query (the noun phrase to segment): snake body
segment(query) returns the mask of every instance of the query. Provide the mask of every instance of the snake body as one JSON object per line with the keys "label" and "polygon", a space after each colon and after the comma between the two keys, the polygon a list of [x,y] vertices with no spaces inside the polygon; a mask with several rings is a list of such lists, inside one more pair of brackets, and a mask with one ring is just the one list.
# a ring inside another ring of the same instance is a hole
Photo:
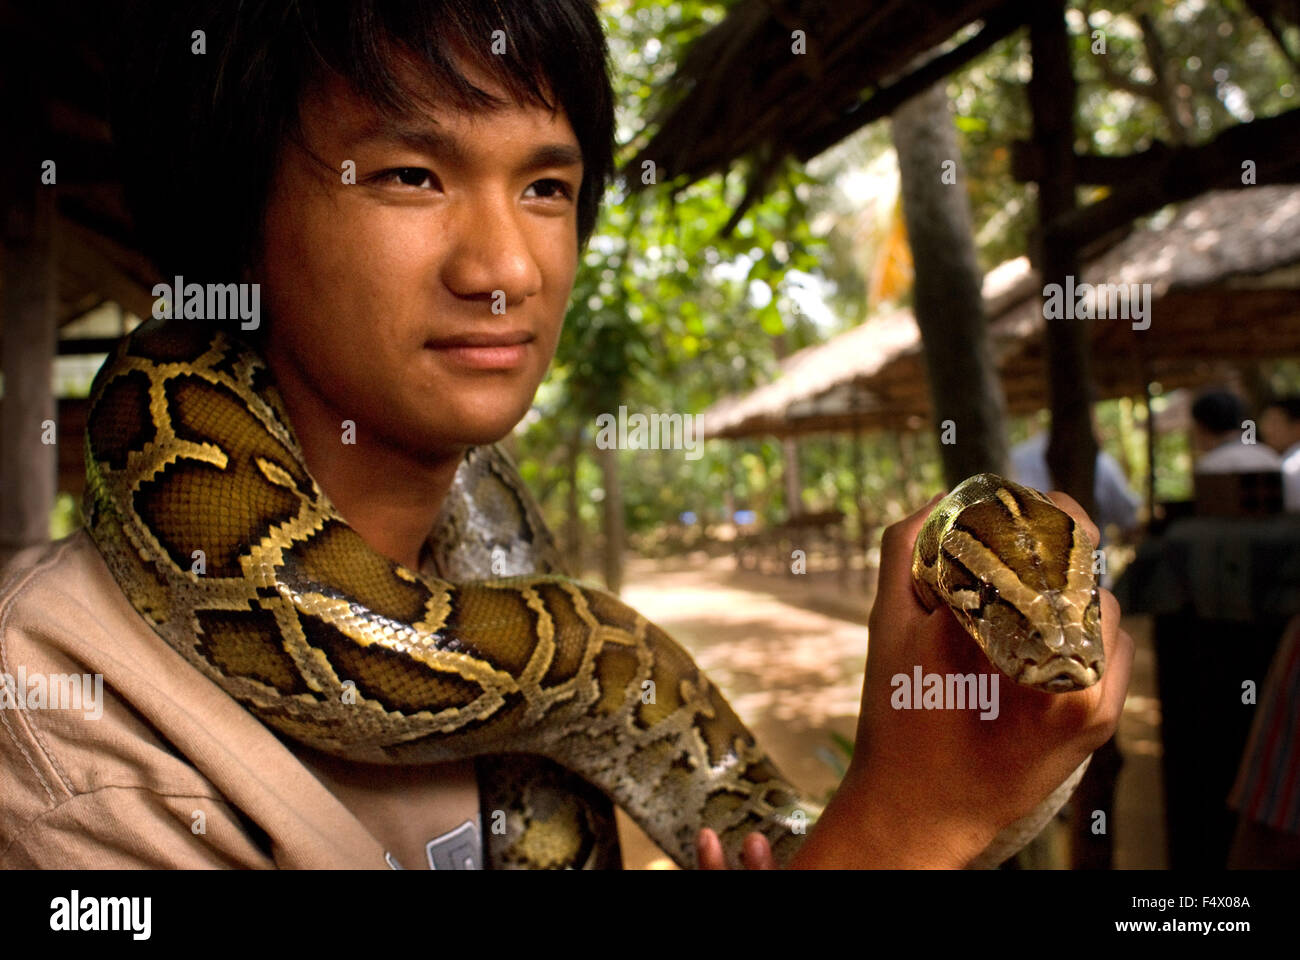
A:
{"label": "snake body", "polygon": [[[86,526],[134,609],[185,659],[271,728],[306,746],[359,762],[418,765],[478,757],[490,867],[616,866],[608,801],[619,804],[679,866],[695,866],[695,836],[703,825],[717,830],[729,866],[737,867],[745,835],[756,830],[768,836],[777,865],[789,864],[819,812],[783,777],[691,657],[663,631],[606,591],[564,575],[541,517],[508,457],[496,446],[471,448],[456,475],[425,570],[413,571],[378,554],[352,530],[311,477],[270,374],[257,352],[218,329],[171,321],[146,323],[118,346],[93,383],[86,441]],[[948,546],[1004,481],[990,481],[993,490],[941,524],[932,516],[923,539],[943,528],[935,561],[918,572],[917,583],[963,617],[975,611],[967,582],[949,573]],[[1036,624],[1042,611],[1012,592],[1002,572],[989,570],[1004,599]],[[1002,642],[979,625],[973,633],[997,663]],[[1079,586],[1072,550],[1042,557],[1049,566],[1068,554],[1070,591]],[[986,856],[999,856],[1023,839],[997,840]],[[986,572],[977,558],[962,561],[976,577]],[[1015,640],[1012,653],[1024,663],[1025,640]],[[993,534],[976,526],[975,539],[987,545]],[[998,619],[986,598],[984,623]]]}

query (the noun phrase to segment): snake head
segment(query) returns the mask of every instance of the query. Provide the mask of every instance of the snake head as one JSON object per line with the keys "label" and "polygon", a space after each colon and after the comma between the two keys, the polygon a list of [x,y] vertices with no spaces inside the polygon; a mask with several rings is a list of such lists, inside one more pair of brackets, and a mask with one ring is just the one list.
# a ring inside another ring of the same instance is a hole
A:
{"label": "snake head", "polygon": [[942,599],[999,670],[1023,685],[1057,694],[1095,685],[1105,670],[1099,592],[1093,567],[1093,542],[1071,516],[1038,492],[989,474],[960,485],[935,511],[936,524],[923,551],[919,540],[916,573]]}
{"label": "snake head", "polygon": [[997,666],[1021,684],[1052,693],[1065,693],[1087,688],[1099,681],[1104,671],[1104,651],[1101,634],[1099,592],[1095,585],[1089,589],[1086,602],[1080,605],[1079,598],[1067,590],[1045,592],[1029,604],[1028,622],[1011,629],[1003,639],[989,638],[984,647]]}

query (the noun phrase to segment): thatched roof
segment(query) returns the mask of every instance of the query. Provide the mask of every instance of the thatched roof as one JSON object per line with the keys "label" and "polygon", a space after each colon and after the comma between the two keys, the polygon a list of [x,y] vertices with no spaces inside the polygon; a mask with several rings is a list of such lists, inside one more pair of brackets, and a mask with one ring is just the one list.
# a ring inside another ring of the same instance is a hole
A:
{"label": "thatched roof", "polygon": [[[648,189],[638,174],[650,160],[660,172],[654,182],[678,188],[729,168],[740,159],[749,160],[747,191],[726,230],[769,188],[771,178],[786,157],[804,163],[867,124],[891,114],[899,105],[960,68],[1035,18],[1039,4],[1031,0],[756,0],[740,0],[721,22],[694,41],[659,94],[663,102],[645,137],[625,167],[630,191]],[[1232,155],[1256,157],[1262,182],[1300,182],[1300,164],[1290,147],[1298,125],[1293,115],[1244,152],[1234,141]],[[1167,183],[1167,203],[1225,184],[1215,175],[1194,180],[1153,154],[1129,171],[1198,186],[1179,194],[1176,182]],[[1300,23],[1298,0],[1249,0],[1249,6],[1292,58],[1283,34]],[[1083,182],[1110,182],[1083,176],[1091,158],[1085,158],[1079,171]],[[807,49],[794,52],[799,39]]]}
{"label": "thatched roof", "polygon": [[[1024,22],[1020,3],[1007,0],[933,0],[924,4],[899,0],[838,0],[834,3],[805,0],[745,0],[733,6],[724,20],[692,43],[664,93],[669,103],[656,120],[657,133],[627,167],[639,170],[644,160],[652,160],[667,173],[660,181],[682,177],[692,181],[725,169],[739,156],[756,158],[755,181],[761,181],[770,164],[786,154],[804,162],[871,120],[889,113],[901,99],[893,92],[883,113],[872,98],[910,72],[909,64],[971,24],[985,19],[984,41],[950,64],[951,71]],[[801,38],[807,50],[797,54],[794,46]]]}
{"label": "thatched roof", "polygon": [[[1156,222],[1138,230],[1084,266],[1081,283],[1151,284],[1151,327],[1135,331],[1127,318],[1093,320],[1093,368],[1100,398],[1142,394],[1146,380],[1159,381],[1166,388],[1198,384],[1214,374],[1212,361],[1269,358],[1300,354],[1300,188],[1280,186],[1209,194],[1181,206],[1166,223]],[[917,429],[929,422],[930,402],[919,333],[911,311],[897,310],[873,318],[823,344],[802,350],[781,361],[779,378],[746,394],[724,398],[703,413],[702,429],[707,437],[779,435],[859,428]],[[1041,280],[1024,257],[1002,264],[985,277],[983,293],[993,349],[1011,413],[1026,413],[1048,405],[1044,370]]]}

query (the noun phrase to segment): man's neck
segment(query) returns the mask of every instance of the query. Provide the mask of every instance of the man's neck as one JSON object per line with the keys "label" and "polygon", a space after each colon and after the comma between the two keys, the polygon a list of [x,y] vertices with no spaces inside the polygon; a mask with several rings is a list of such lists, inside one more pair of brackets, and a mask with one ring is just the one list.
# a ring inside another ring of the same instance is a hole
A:
{"label": "man's neck", "polygon": [[414,571],[422,567],[424,549],[463,456],[464,450],[435,462],[417,462],[388,446],[357,438],[356,445],[346,445],[346,455],[338,455],[338,430],[336,426],[328,437],[308,441],[299,435],[310,472],[348,524],[375,550]]}
{"label": "man's neck", "polygon": [[371,548],[414,571],[422,566],[423,550],[467,448],[450,449],[443,457],[418,458],[382,438],[360,430],[345,444],[337,413],[288,370],[276,371],[278,386],[311,475],[341,515]]}

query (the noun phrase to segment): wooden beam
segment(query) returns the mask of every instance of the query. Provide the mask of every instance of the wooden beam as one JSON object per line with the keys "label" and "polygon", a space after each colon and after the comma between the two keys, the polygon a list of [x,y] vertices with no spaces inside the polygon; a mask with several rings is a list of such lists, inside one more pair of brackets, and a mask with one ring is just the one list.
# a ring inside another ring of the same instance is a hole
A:
{"label": "wooden beam", "polygon": [[[1101,156],[1093,154],[1074,154],[1073,164],[1077,183],[1111,185],[1122,184],[1140,177],[1149,176],[1152,169],[1163,169],[1172,150],[1167,144],[1157,141],[1149,149],[1132,154],[1113,156]],[[1051,176],[1050,168],[1039,145],[1030,141],[1014,141],[1011,146],[1011,175],[1018,182],[1036,182]]]}
{"label": "wooden beam", "polygon": [[1293,182],[1300,173],[1300,108],[1275,116],[1232,127],[1205,145],[1167,150],[1163,157],[1153,156],[1146,165],[1146,174],[1118,185],[1107,198],[1084,208],[1063,211],[1046,222],[1045,234],[1063,243],[1081,244],[1170,203],[1191,198],[1212,189],[1235,189],[1250,186],[1242,183],[1245,163],[1254,163],[1254,183]]}
{"label": "wooden beam", "polygon": [[1009,8],[989,16],[980,32],[956,48],[934,58],[890,85],[878,90],[867,100],[837,121],[821,128],[798,144],[794,154],[803,163],[818,155],[864,126],[892,113],[901,104],[931,87],[1019,28],[1024,22],[1024,12],[1014,5]]}
{"label": "wooden beam", "polygon": [[136,261],[141,259],[136,253],[119,247],[116,243],[93,230],[66,217],[59,217],[59,227],[64,261],[67,267],[98,293],[115,301],[131,312],[143,318],[151,317],[153,306],[152,290],[139,277]]}

